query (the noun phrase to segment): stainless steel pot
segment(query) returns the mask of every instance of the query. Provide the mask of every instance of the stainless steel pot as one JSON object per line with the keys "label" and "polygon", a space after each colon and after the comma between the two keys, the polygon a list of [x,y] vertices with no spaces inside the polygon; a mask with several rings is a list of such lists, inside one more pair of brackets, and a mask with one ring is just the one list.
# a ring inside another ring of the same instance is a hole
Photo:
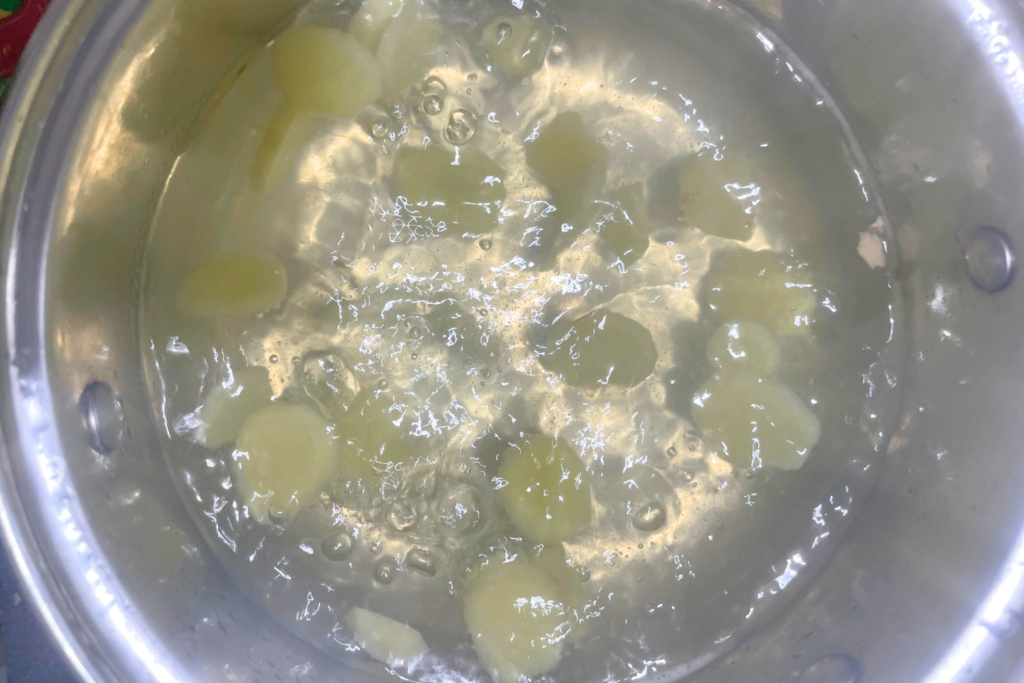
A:
{"label": "stainless steel pot", "polygon": [[[8,369],[0,378],[3,442],[0,458],[0,519],[7,545],[40,614],[74,668],[85,680],[362,680],[264,616],[230,583],[184,511],[160,454],[139,369],[136,280],[143,237],[177,153],[243,54],[289,19],[298,0],[55,0],[33,40],[3,116],[0,153],[0,221],[4,242],[4,349]],[[901,248],[899,273],[907,296],[910,359],[899,431],[891,439],[879,482],[828,566],[767,630],[692,676],[696,681],[912,681],[1024,680],[1021,624],[1024,595],[1024,464],[1021,460],[1024,302],[1012,273],[1014,246],[1023,242],[1024,7],[1007,0],[746,0],[738,2],[794,50],[835,98],[874,169]],[[199,29],[213,36],[205,54],[183,53],[178,42],[185,32]]]}

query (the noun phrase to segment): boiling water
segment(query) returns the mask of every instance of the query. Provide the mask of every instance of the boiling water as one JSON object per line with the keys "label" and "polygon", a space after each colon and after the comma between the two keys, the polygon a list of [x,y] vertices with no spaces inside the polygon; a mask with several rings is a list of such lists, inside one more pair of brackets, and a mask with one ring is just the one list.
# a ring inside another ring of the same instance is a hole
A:
{"label": "boiling water", "polygon": [[[559,547],[576,582],[578,622],[557,666],[535,680],[586,681],[680,676],[717,658],[768,619],[822,565],[872,482],[885,442],[898,374],[899,305],[888,226],[858,153],[827,97],[777,39],[728,6],[695,2],[563,2],[523,7],[553,27],[553,39],[531,73],[509,75],[481,45],[497,14],[521,10],[474,1],[433,6],[444,23],[436,59],[401,93],[386,95],[352,119],[297,115],[267,169],[259,170],[266,131],[283,105],[269,48],[247,58],[210,111],[170,177],[148,244],[141,330],[147,373],[167,458],[186,505],[228,571],[246,592],[298,635],[372,675],[392,676],[360,652],[344,617],[356,606],[418,628],[431,651],[397,674],[416,680],[486,680],[463,617],[473,569],[485,558],[533,558],[539,549],[512,520],[500,497],[502,454],[526,434],[545,434],[573,447],[590,475],[591,521]],[[719,322],[714,273],[737,250],[772,251],[814,292],[813,307],[778,335],[782,353],[778,377],[820,421],[820,439],[801,468],[786,471],[748,457],[723,459],[692,419],[694,393],[715,373],[705,350]],[[259,519],[241,495],[234,447],[204,447],[200,406],[245,366],[267,368],[275,403],[305,405],[334,422],[363,390],[378,395],[412,456],[376,477],[331,480],[299,514]],[[574,382],[541,359],[559,322],[594,311],[618,313],[646,327],[657,354],[650,375],[626,382]],[[483,151],[500,171],[505,193],[483,225],[461,226],[402,196],[394,178],[400,149],[433,146],[460,160]],[[242,252],[274,257],[287,270],[287,296],[279,306],[253,316],[196,317],[180,306],[182,281],[217,254]],[[560,113],[575,112],[608,158],[604,176],[588,185],[583,208],[565,221],[528,151]],[[697,157],[732,164],[729,193],[748,217],[738,240],[696,229],[673,216],[671,191],[683,163]],[[645,208],[649,246],[641,255],[617,252],[609,235]],[[354,8],[313,2],[297,22],[346,28]],[[632,205],[621,189],[643,188]]]}

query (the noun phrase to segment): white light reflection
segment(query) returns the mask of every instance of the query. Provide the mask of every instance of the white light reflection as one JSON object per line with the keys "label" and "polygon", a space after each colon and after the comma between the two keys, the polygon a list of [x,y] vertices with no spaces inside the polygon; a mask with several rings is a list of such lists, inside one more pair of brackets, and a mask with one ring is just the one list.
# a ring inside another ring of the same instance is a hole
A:
{"label": "white light reflection", "polygon": [[968,680],[1003,642],[993,632],[1009,613],[1019,612],[1024,603],[1024,532],[1018,538],[1010,557],[993,589],[974,616],[970,625],[964,630],[945,656],[924,679],[924,683],[949,683]]}
{"label": "white light reflection", "polygon": [[800,569],[807,564],[800,553],[797,553],[787,560],[786,567],[782,574],[774,579],[778,585],[780,590],[785,588],[797,575]]}
{"label": "white light reflection", "polygon": [[124,612],[118,604],[115,597],[109,590],[106,584],[95,570],[91,569],[85,573],[85,580],[93,586],[94,594],[102,606],[106,607],[111,621],[135,654],[145,663],[158,682],[177,680],[159,661],[157,656],[129,623]]}

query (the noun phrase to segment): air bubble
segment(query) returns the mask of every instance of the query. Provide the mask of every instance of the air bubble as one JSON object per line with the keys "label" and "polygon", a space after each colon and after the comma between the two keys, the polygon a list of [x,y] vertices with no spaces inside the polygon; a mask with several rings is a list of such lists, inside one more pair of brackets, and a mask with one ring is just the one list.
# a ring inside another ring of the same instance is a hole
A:
{"label": "air bubble", "polygon": [[444,132],[445,138],[451,143],[455,145],[462,145],[469,141],[474,135],[476,131],[477,121],[476,115],[469,111],[464,109],[460,109],[452,112],[448,124]]}
{"label": "air bubble", "polygon": [[414,327],[409,330],[409,335],[412,339],[417,340],[421,339],[423,336],[423,330],[418,327]]}
{"label": "air bubble", "polygon": [[650,502],[645,504],[641,505],[633,517],[633,526],[640,531],[654,531],[660,528],[665,524],[667,516],[664,505],[659,502]]}
{"label": "air bubble", "polygon": [[279,357],[277,354],[273,354],[269,356],[269,361],[272,365],[273,364],[277,363],[279,361]]}
{"label": "air bubble", "polygon": [[501,22],[496,27],[497,43],[500,44],[505,40],[511,37],[513,30],[511,25],[507,22]]}
{"label": "air bubble", "polygon": [[321,553],[328,559],[334,561],[341,561],[347,558],[353,549],[353,539],[347,532],[342,531],[330,536],[321,543]]}
{"label": "air bubble", "polygon": [[441,501],[440,510],[440,516],[443,522],[450,527],[453,532],[459,535],[467,534],[478,527],[482,520],[479,498],[473,488],[465,484],[460,484],[445,493]]}
{"label": "air bubble", "polygon": [[389,557],[382,559],[375,564],[373,571],[375,580],[380,584],[387,585],[392,582],[397,571],[397,567],[393,559]]}
{"label": "air bubble", "polygon": [[424,548],[413,548],[407,553],[405,561],[407,566],[411,569],[428,577],[433,577],[437,571],[437,567],[436,562],[428,549]]}
{"label": "air bubble", "polygon": [[482,250],[487,251],[491,249],[493,245],[492,239],[480,239],[479,245]]}
{"label": "air bubble", "polygon": [[375,121],[371,124],[370,131],[371,136],[379,140],[385,138],[390,131],[390,120],[383,118]]}
{"label": "air bubble", "polygon": [[667,449],[667,453],[668,457],[673,458],[677,456],[678,454],[678,449],[674,446],[672,446]]}
{"label": "air bubble", "polygon": [[423,99],[422,106],[423,111],[428,115],[433,116],[440,114],[443,109],[444,101],[439,95],[428,95]]}
{"label": "air bubble", "polygon": [[421,87],[421,90],[425,95],[432,94],[444,95],[447,91],[447,84],[439,77],[435,76],[431,76],[425,79]]}
{"label": "air bubble", "polygon": [[693,430],[687,430],[684,434],[684,438],[687,449],[692,453],[696,453],[701,450],[702,446],[701,437],[699,433]]}

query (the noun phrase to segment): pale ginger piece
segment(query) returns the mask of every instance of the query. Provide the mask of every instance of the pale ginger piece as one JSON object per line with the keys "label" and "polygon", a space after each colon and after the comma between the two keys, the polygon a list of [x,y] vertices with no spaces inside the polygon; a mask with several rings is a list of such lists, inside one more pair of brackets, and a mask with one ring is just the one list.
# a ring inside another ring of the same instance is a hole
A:
{"label": "pale ginger piece", "polygon": [[178,0],[175,6],[176,11],[180,12],[187,25],[211,28],[227,32],[229,35],[241,33],[254,38],[261,38],[288,14],[303,5],[305,0],[217,0],[213,3],[209,0]]}
{"label": "pale ginger piece", "polygon": [[478,150],[461,151],[458,156],[437,146],[422,147],[404,146],[398,151],[395,166],[395,180],[398,192],[414,206],[409,207],[421,213],[423,225],[438,228],[443,224],[448,234],[481,233],[492,229],[499,219],[501,206],[506,197],[505,172],[483,152]]}
{"label": "pale ginger piece", "polygon": [[374,483],[387,473],[395,474],[401,466],[412,459],[412,451],[403,432],[395,423],[402,415],[399,407],[395,406],[388,393],[371,390],[363,390],[356,397],[348,411],[337,421],[337,432],[340,442],[340,476],[347,481]]}
{"label": "pale ginger piece", "polygon": [[404,0],[364,0],[348,26],[348,32],[354,36],[371,50],[376,51],[386,28],[397,15],[403,10]]}
{"label": "pale ginger piece", "polygon": [[147,141],[169,143],[178,151],[186,144],[207,99],[197,94],[215,91],[220,82],[230,77],[231,71],[247,51],[255,46],[255,42],[226,30],[193,22],[178,9],[170,19],[169,28],[155,44],[133,67],[131,87],[121,110],[121,117],[126,128]]}
{"label": "pale ginger piece", "polygon": [[748,320],[764,324],[780,337],[809,334],[817,301],[815,289],[810,274],[797,266],[789,264],[778,254],[768,251],[735,250],[727,252],[707,276],[705,287],[708,306],[719,321]]}
{"label": "pale ginger piece", "polygon": [[523,559],[501,564],[492,558],[473,578],[468,588],[464,610],[464,617],[480,661],[497,683],[520,683],[526,679],[551,671],[559,664],[565,642],[572,629],[572,617],[563,602],[556,585],[547,572]]}
{"label": "pale ginger piece", "polygon": [[585,218],[587,202],[600,192],[606,180],[608,153],[576,112],[562,112],[526,147],[526,158],[528,166],[534,175],[549,188],[551,203],[556,209],[547,213],[540,223],[540,230],[526,248],[534,265],[546,269],[554,266],[557,258],[576,238],[580,231],[569,228]]}
{"label": "pale ginger piece", "polygon": [[355,37],[336,29],[310,25],[297,25],[287,30],[272,45],[273,68],[276,82],[284,96],[284,105],[269,125],[256,156],[254,177],[259,184],[263,183],[279,155],[283,141],[297,117],[307,114],[336,118],[352,118],[383,94],[383,82],[380,68],[372,52]]}
{"label": "pale ginger piece", "polygon": [[543,367],[560,375],[566,383],[572,386],[605,386],[610,384],[625,387],[635,387],[652,374],[659,354],[649,331],[639,323],[620,314],[599,309],[574,320],[565,317],[551,327],[540,361]]}
{"label": "pale ginger piece", "polygon": [[729,152],[722,159],[716,160],[713,154],[706,153],[688,158],[682,163],[678,179],[680,218],[685,225],[699,230],[706,234],[744,242],[753,236],[754,222],[739,198],[752,190],[749,163],[745,158]]}
{"label": "pale ginger piece", "polygon": [[643,183],[635,183],[621,187],[616,196],[620,213],[602,227],[600,234],[612,253],[627,266],[632,265],[646,253],[649,247],[650,222],[646,211]]}
{"label": "pale ginger piece", "polygon": [[283,266],[275,260],[264,256],[239,254],[223,254],[213,258],[188,276],[179,289],[177,299],[178,306],[185,312],[202,317],[214,317],[255,315],[276,308],[287,295],[288,286],[287,275]]}
{"label": "pale ginger piece", "polygon": [[337,476],[340,463],[335,426],[307,406],[275,403],[250,415],[241,427],[232,456],[235,478],[242,502],[248,507],[250,515],[261,524],[292,519],[313,501],[317,494]]}
{"label": "pale ginger piece", "polygon": [[581,615],[585,601],[583,586],[578,573],[569,563],[563,544],[559,543],[553,544],[549,543],[541,546],[539,552],[529,559],[533,564],[543,570],[550,577],[557,589],[559,598],[565,606],[577,613],[577,618]]}
{"label": "pale ginger piece", "polygon": [[591,522],[591,477],[577,454],[568,444],[544,435],[530,435],[520,439],[504,451],[501,457],[498,476],[505,484],[498,490],[504,507],[521,533],[529,538],[542,543],[555,543],[571,539]]}
{"label": "pale ginger piece", "polygon": [[547,21],[524,14],[496,16],[483,28],[481,39],[481,49],[488,54],[498,68],[506,74],[516,77],[526,77],[538,70],[543,64],[549,47],[555,34]]}
{"label": "pale ginger piece", "polygon": [[556,207],[564,220],[569,220],[579,211],[589,189],[603,184],[607,171],[608,153],[576,112],[562,112],[526,147],[526,160],[530,169],[539,180],[551,189]]}
{"label": "pale ginger piece", "polygon": [[177,153],[190,143],[197,128],[202,128],[203,111],[216,104],[266,41],[267,34],[287,16],[308,0],[176,0],[167,6],[172,9],[159,40],[133,64],[131,91],[121,110],[124,125],[146,140],[170,145]]}
{"label": "pale ginger piece", "polygon": [[358,607],[349,611],[345,618],[346,625],[350,628],[358,645],[373,658],[392,667],[409,667],[429,652],[429,648],[418,630],[406,624],[377,613]]}
{"label": "pale ginger piece", "polygon": [[761,376],[770,376],[778,373],[782,360],[782,349],[772,331],[760,323],[749,321],[723,323],[718,327],[708,341],[707,354],[709,361],[717,368],[741,367],[746,368]]}
{"label": "pale ginger piece", "polygon": [[200,442],[210,448],[219,448],[234,443],[244,423],[249,415],[270,404],[273,396],[267,369],[259,366],[245,368],[233,373],[230,382],[218,385],[209,394],[199,410],[199,419],[201,427],[197,435]]}
{"label": "pale ginger piece", "polygon": [[767,467],[788,470],[800,469],[821,437],[820,421],[795,392],[779,381],[763,377],[743,367],[730,367],[715,374],[694,395],[692,409],[693,418],[702,431],[708,447],[720,457],[740,467],[760,468]]}
{"label": "pale ginger piece", "polygon": [[272,47],[275,79],[291,109],[335,118],[353,118],[365,107],[379,98],[382,92],[381,72],[376,59],[370,50],[355,38],[337,29],[310,25],[299,25],[291,28],[275,41]]}
{"label": "pale ginger piece", "polygon": [[444,31],[444,26],[439,19],[428,17],[421,17],[408,13],[403,13],[393,19],[383,32],[377,52],[383,78],[384,94],[395,96],[426,75],[427,71],[437,65],[442,52],[440,44]]}
{"label": "pale ginger piece", "polygon": [[270,122],[265,130],[259,147],[256,152],[253,168],[252,183],[255,189],[263,189],[272,170],[282,156],[282,150],[287,136],[293,125],[302,112],[286,103]]}

